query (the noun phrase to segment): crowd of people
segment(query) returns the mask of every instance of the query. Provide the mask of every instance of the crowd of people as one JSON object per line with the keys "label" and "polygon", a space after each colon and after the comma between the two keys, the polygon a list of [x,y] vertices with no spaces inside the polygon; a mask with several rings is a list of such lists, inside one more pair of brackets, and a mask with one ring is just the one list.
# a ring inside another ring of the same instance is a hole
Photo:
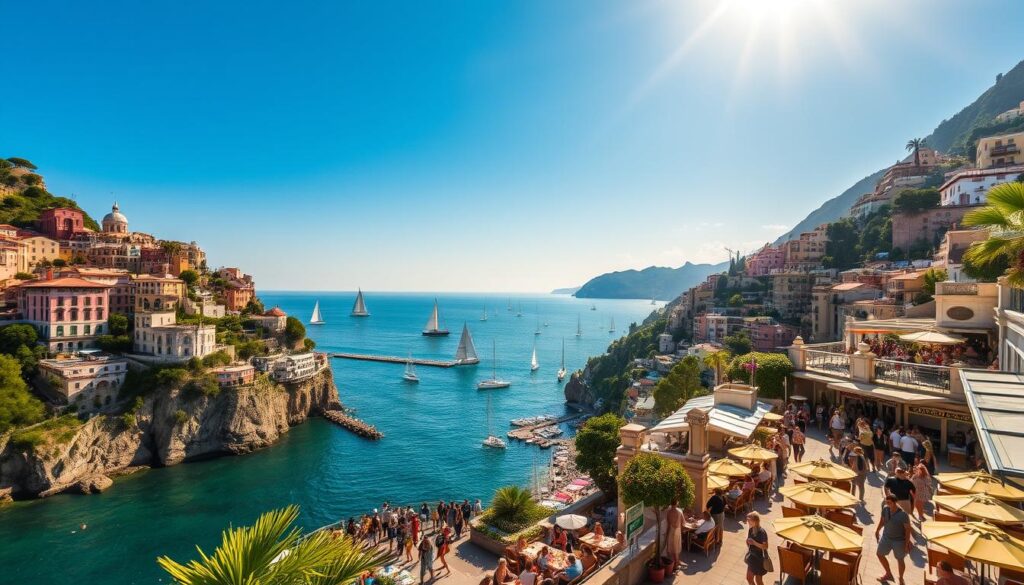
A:
{"label": "crowd of people", "polygon": [[995,360],[991,347],[984,338],[972,337],[962,343],[954,345],[941,345],[919,344],[901,341],[895,336],[890,335],[885,337],[871,336],[863,339],[869,346],[872,353],[881,358],[923,364],[946,366],[965,364],[976,366],[987,366]]}

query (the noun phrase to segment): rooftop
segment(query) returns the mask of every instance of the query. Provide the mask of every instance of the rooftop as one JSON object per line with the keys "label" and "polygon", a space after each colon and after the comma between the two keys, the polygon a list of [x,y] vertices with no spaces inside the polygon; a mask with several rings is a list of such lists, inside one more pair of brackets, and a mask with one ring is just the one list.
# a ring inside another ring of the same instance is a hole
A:
{"label": "rooftop", "polygon": [[112,288],[108,285],[76,277],[62,277],[57,279],[28,282],[21,286],[25,288],[78,288],[107,289]]}

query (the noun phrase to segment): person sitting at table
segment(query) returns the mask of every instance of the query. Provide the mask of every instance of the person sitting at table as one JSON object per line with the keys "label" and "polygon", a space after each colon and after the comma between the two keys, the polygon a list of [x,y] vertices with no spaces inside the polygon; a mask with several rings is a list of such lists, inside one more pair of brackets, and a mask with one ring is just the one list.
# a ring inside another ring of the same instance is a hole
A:
{"label": "person sitting at table", "polygon": [[615,537],[616,541],[617,541],[612,550],[614,555],[618,553],[625,549],[627,545],[624,533],[621,531],[617,531]]}
{"label": "person sitting at table", "polygon": [[969,581],[961,575],[957,575],[948,561],[944,560],[938,562],[936,569],[938,579],[936,580],[935,585],[969,585]]}
{"label": "person sitting at table", "polygon": [[560,580],[568,583],[579,577],[583,574],[583,565],[574,555],[570,554],[567,558],[567,567],[560,573],[556,576],[556,580]]}
{"label": "person sitting at table", "polygon": [[550,543],[551,546],[560,550],[566,550],[566,546],[568,543],[568,538],[566,533],[559,525],[554,525]]}
{"label": "person sitting at table", "polygon": [[539,569],[532,563],[524,563],[524,567],[518,578],[520,585],[535,585],[539,575]]}
{"label": "person sitting at table", "polygon": [[604,531],[603,524],[600,522],[595,522],[593,533],[598,541],[603,538],[605,534]]}
{"label": "person sitting at table", "polygon": [[706,509],[702,514],[703,522],[694,530],[693,535],[694,543],[702,546],[710,536],[716,529],[716,522],[709,512]]}
{"label": "person sitting at table", "polygon": [[535,560],[536,563],[543,573],[550,573],[550,552],[549,548],[545,546],[546,547],[542,547]]}
{"label": "person sitting at table", "polygon": [[508,568],[507,559],[500,557],[497,567],[494,572],[492,579],[492,585],[508,585],[516,582],[516,576],[512,575]]}
{"label": "person sitting at table", "polygon": [[768,465],[762,467],[755,465],[756,481],[757,485],[764,484],[772,478],[772,473]]}

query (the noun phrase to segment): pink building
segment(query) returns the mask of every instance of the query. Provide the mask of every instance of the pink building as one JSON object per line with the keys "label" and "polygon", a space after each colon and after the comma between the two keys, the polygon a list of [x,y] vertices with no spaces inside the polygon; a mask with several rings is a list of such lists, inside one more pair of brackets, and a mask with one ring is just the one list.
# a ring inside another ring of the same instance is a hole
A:
{"label": "pink building", "polygon": [[241,364],[239,365],[231,365],[219,367],[212,370],[213,374],[217,377],[218,383],[221,387],[225,387],[238,386],[252,383],[255,377],[255,370],[253,366],[249,364]]}
{"label": "pink building", "polygon": [[769,275],[772,270],[779,270],[783,269],[785,262],[785,253],[783,249],[770,246],[766,244],[763,248],[759,250],[746,259],[746,271],[747,275],[753,277]]}
{"label": "pink building", "polygon": [[791,345],[793,341],[799,332],[797,328],[787,325],[777,323],[763,322],[747,323],[747,329],[752,342],[754,351],[765,352],[774,352],[777,348]]}
{"label": "pink building", "polygon": [[94,347],[96,337],[105,333],[108,311],[110,285],[73,277],[64,277],[50,280],[28,282],[19,287],[19,308],[25,322],[33,326],[50,351],[61,352],[90,348]]}
{"label": "pink building", "polygon": [[83,212],[76,209],[60,207],[41,211],[39,222],[39,230],[49,238],[56,240],[67,240],[72,238],[76,235],[85,232]]}

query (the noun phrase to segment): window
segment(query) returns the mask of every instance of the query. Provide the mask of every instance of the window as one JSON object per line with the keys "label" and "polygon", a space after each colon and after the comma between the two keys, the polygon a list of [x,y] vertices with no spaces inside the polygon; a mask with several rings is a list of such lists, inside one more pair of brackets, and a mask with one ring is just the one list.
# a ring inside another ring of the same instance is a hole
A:
{"label": "window", "polygon": [[89,324],[85,324],[87,325],[84,325],[84,334],[86,335],[90,335],[91,333],[91,327]]}
{"label": "window", "polygon": [[64,326],[61,325],[56,327],[56,337],[63,337],[64,335]]}
{"label": "window", "polygon": [[77,325],[71,325],[70,328],[70,332],[71,336],[77,336],[78,332],[78,328]]}

